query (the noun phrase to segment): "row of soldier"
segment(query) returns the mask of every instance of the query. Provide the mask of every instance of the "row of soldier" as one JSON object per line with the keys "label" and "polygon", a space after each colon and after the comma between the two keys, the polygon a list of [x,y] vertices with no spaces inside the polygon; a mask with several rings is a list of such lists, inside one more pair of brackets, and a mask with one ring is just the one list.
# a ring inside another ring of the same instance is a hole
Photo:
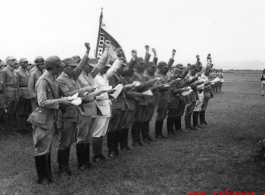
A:
{"label": "row of soldier", "polygon": [[[104,53],[99,60],[88,58],[91,46],[86,42],[86,52],[82,59],[76,56],[62,60],[57,56],[51,56],[45,60],[41,57],[35,58],[35,67],[27,72],[28,62],[24,57],[19,62],[19,70],[14,70],[16,66],[16,59],[11,56],[6,58],[7,66],[1,72],[1,86],[2,90],[1,97],[3,108],[4,122],[6,130],[13,133],[12,127],[15,114],[20,132],[24,130],[27,117],[33,128],[33,140],[35,148],[35,162],[38,178],[37,183],[53,182],[51,167],[51,156],[52,142],[55,130],[59,128],[60,136],[57,155],[58,169],[58,175],[71,175],[69,160],[71,145],[76,142],[77,165],[79,169],[83,171],[91,167],[90,158],[90,149],[92,144],[93,162],[105,161],[107,157],[103,156],[103,137],[107,135],[108,158],[116,158],[120,153],[132,149],[128,144],[129,129],[131,129],[132,147],[142,146],[155,140],[150,134],[149,124],[156,110],[155,135],[156,140],[165,138],[162,132],[164,121],[167,117],[167,127],[168,135],[174,135],[176,131],[182,132],[181,118],[184,114],[185,130],[198,130],[203,125],[208,125],[205,118],[205,114],[209,99],[213,97],[209,75],[212,67],[211,58],[207,57],[207,65],[203,68],[198,55],[196,63],[185,68],[182,64],[173,65],[176,51],[172,51],[171,57],[167,63],[163,61],[158,62],[156,50],[152,48],[153,56],[153,61],[149,61],[151,56],[149,46],[146,46],[146,53],[144,58],[138,57],[136,49],[131,52],[132,58],[128,63],[122,56],[123,51],[119,48],[116,52],[116,57],[115,61],[108,60],[111,43],[106,40]],[[83,103],[78,106],[72,104],[70,97],[77,93]],[[123,87],[117,97],[112,96],[119,84]],[[32,113],[27,116],[31,104]],[[151,90],[151,94],[145,93]],[[193,118],[193,126],[191,122]]]}

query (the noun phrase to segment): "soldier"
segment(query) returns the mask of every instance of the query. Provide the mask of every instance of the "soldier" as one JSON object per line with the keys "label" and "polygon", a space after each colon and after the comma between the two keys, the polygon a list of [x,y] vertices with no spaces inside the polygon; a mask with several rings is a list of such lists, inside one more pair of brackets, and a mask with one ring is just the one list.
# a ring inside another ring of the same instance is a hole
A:
{"label": "soldier", "polygon": [[1,82],[3,89],[3,97],[7,104],[6,112],[4,113],[3,118],[4,125],[6,132],[12,134],[10,135],[15,135],[15,131],[13,127],[13,123],[15,115],[17,108],[19,97],[20,95],[18,89],[18,80],[16,75],[14,71],[16,64],[16,59],[12,56],[8,56],[6,59],[7,67],[6,67],[2,70],[1,77]]}
{"label": "soldier", "polygon": [[[224,78],[223,74],[223,70],[221,69],[220,68],[219,74],[219,78],[222,79]],[[220,82],[219,87],[219,92],[221,92],[223,84],[223,82]]]}
{"label": "soldier", "polygon": [[19,86],[19,91],[21,96],[20,96],[16,114],[17,123],[18,129],[18,133],[22,133],[21,134],[28,132],[26,130],[26,123],[30,108],[30,95],[28,89],[29,73],[27,69],[28,64],[28,60],[25,58],[21,58],[19,61],[19,65],[20,65],[19,69],[15,70],[16,75],[17,75]]}
{"label": "soldier", "polygon": [[197,83],[194,82],[199,79],[198,78],[196,75],[196,74],[199,70],[198,66],[194,65],[191,65],[190,67],[190,71],[188,75],[187,76],[188,81],[189,79],[189,83],[191,86],[192,92],[186,96],[185,97],[185,124],[186,130],[197,130],[197,128],[192,128],[191,123],[191,116],[193,112],[194,108],[196,104],[196,100],[198,99],[197,88]]}
{"label": "soldier", "polygon": [[[154,96],[148,96],[146,97],[148,102],[148,104],[145,110],[143,118],[143,123],[142,132],[143,142],[146,143],[150,142],[151,141],[155,141],[150,137],[149,132],[149,124],[153,116],[158,100],[158,94],[159,96],[158,88],[159,88],[163,85],[156,85],[152,87],[151,88],[153,95]],[[149,62],[148,61],[147,66],[144,72],[144,77],[146,81],[151,81],[149,80],[155,79],[155,74],[157,67],[157,60],[158,62],[157,53],[156,51],[153,47],[152,51],[154,54],[153,62]]]}
{"label": "soldier", "polygon": [[157,84],[162,84],[163,86],[159,88],[159,94],[157,112],[157,116],[155,126],[155,130],[156,138],[162,137],[160,138],[165,138],[162,133],[163,127],[163,122],[166,117],[168,108],[168,104],[170,101],[170,96],[169,91],[168,91],[170,86],[164,86],[164,85],[168,83],[167,80],[166,75],[168,71],[171,67],[174,62],[174,58],[176,51],[177,50],[173,49],[172,54],[172,56],[169,61],[168,64],[166,62],[162,61],[158,63],[157,70],[155,74],[155,77],[161,78],[160,79]]}
{"label": "soldier", "polygon": [[59,98],[59,93],[58,85],[54,77],[54,76],[58,74],[61,68],[62,63],[59,57],[55,56],[51,56],[45,60],[47,71],[41,76],[37,82],[35,87],[37,96],[37,101],[39,106],[30,116],[28,120],[33,126],[33,139],[35,150],[35,162],[38,178],[37,183],[41,184],[44,182],[53,182],[53,178],[51,172],[51,154],[52,144],[54,132],[54,122],[60,105],[69,105],[68,98]]}
{"label": "soldier", "polygon": [[[185,105],[183,101],[183,97],[181,94],[184,90],[184,88],[182,88],[186,86],[186,84],[184,80],[180,80],[179,82],[174,84],[172,88],[170,90],[171,94],[168,109],[167,126],[168,134],[175,134],[174,131],[174,126],[176,131],[181,131],[182,133],[181,122],[181,117],[184,113]],[[182,64],[172,65],[173,70],[171,71],[173,75],[173,78],[169,78],[168,77],[169,81],[175,78],[182,77],[186,76],[186,73]]]}
{"label": "soldier", "polygon": [[207,67],[205,70],[204,74],[202,74],[202,79],[203,79],[205,83],[204,90],[204,100],[199,114],[200,122],[201,125],[208,125],[208,123],[206,121],[205,116],[205,112],[206,112],[209,100],[209,99],[213,98],[213,95],[211,91],[211,86],[209,81],[210,81],[209,77],[210,71],[210,67]]}
{"label": "soldier", "polygon": [[36,109],[37,105],[37,99],[36,95],[35,86],[38,80],[41,76],[43,74],[45,67],[44,60],[41,56],[37,56],[39,57],[36,57],[34,62],[35,64],[35,66],[32,70],[29,77],[28,88],[29,94],[31,99],[30,99],[32,111],[34,111]]}
{"label": "soldier", "polygon": [[[144,129],[146,129],[145,123],[143,123],[144,115],[145,112],[148,105],[148,101],[146,96],[140,97],[135,97],[136,101],[136,105],[134,118],[134,122],[133,122],[131,131],[133,142],[133,147],[139,146],[143,146],[143,144],[141,141],[140,134],[142,131],[143,138],[145,138],[146,133],[144,132],[148,131]],[[143,92],[148,90],[157,80],[158,79],[152,79],[148,81],[147,82],[144,76],[144,71],[148,61],[151,55],[149,53],[149,46],[145,46],[146,52],[145,60],[142,59],[144,58],[137,58],[137,62],[135,65],[135,70],[133,75],[131,79],[134,81],[140,82],[139,86],[135,87],[136,92]]]}
{"label": "soldier", "polygon": [[[60,128],[61,132],[61,136],[59,141],[58,154],[57,158],[59,171],[58,174],[60,177],[65,171],[71,177],[71,171],[69,167],[69,161],[71,145],[76,141],[77,126],[79,117],[79,109],[76,105],[72,105],[64,108],[60,110],[59,121]],[[72,58],[67,58],[62,61],[65,65],[62,73],[57,79],[59,86],[60,91],[62,96],[72,96],[77,93],[82,97],[87,98],[84,96],[84,92],[90,92],[94,89],[90,86],[83,88],[81,88],[77,80],[82,72],[84,67],[88,60],[88,56],[90,49],[89,43],[85,44],[87,50],[83,58],[78,65],[75,62]],[[87,159],[86,165],[90,167],[89,159]],[[90,98],[93,96],[89,97]]]}
{"label": "soldier", "polygon": [[[105,107],[105,111],[109,111],[110,112],[105,112],[104,115],[101,113],[99,113],[95,120],[94,124],[92,128],[93,128],[92,142],[94,155],[93,158],[93,162],[105,161],[106,157],[102,154],[103,150],[103,137],[106,135],[111,115],[111,106],[108,93],[104,93],[97,97],[98,104],[99,103]],[[109,83],[108,78],[106,73],[108,72],[108,76],[112,75],[111,70],[109,73],[108,70],[112,67],[109,61],[106,66],[104,68],[100,70],[98,75],[94,78],[96,85],[100,85],[108,88],[109,87]]]}
{"label": "soldier", "polygon": [[[117,85],[122,84],[123,88],[121,92],[116,99],[115,99],[111,97],[110,99],[112,103],[112,112],[109,123],[107,137],[108,155],[110,158],[114,158],[119,155],[119,148],[118,150],[119,140],[120,134],[124,118],[126,111],[126,105],[125,100],[123,96],[123,94],[130,85],[125,86],[121,77],[121,74],[126,66],[127,66],[126,61],[125,59],[121,57],[122,51],[117,50],[117,57],[111,68],[110,68],[106,74],[109,81],[109,85],[113,87],[114,89]],[[111,74],[111,76],[108,75]]]}
{"label": "soldier", "polygon": [[[90,167],[89,159],[90,157],[90,143],[91,139],[95,126],[97,126],[96,122],[97,117],[100,117],[97,111],[97,105],[104,103],[104,100],[100,101],[100,91],[93,94],[97,97],[92,101],[83,105],[83,110],[80,109],[81,113],[78,125],[77,141],[76,148],[77,155],[78,161],[78,169],[83,170]],[[97,83],[93,80],[100,71],[105,68],[106,63],[108,58],[108,53],[110,44],[106,43],[105,46],[105,50],[97,64],[97,59],[89,59],[88,63],[86,64],[83,71],[78,79],[81,88],[89,86],[95,88]],[[102,146],[101,142],[103,143],[101,136],[99,137],[93,137],[92,141],[93,149],[94,154],[93,159],[94,162],[100,159],[106,159],[101,152],[98,152]],[[110,106],[109,111],[110,113]]]}
{"label": "soldier", "polygon": [[[4,83],[0,82],[0,117],[1,119],[4,113],[5,113],[5,109],[7,106],[6,98],[4,98],[3,89],[3,84]],[[2,81],[1,74],[2,76],[2,71],[6,66],[7,65],[6,62],[1,60],[0,65],[0,81]]]}
{"label": "soldier", "polygon": [[[119,143],[120,143],[120,148],[122,152],[125,152],[127,150],[131,150],[131,149],[128,145],[128,138],[129,130],[133,122],[135,111],[136,106],[135,97],[141,97],[145,96],[141,93],[133,91],[132,89],[125,92],[125,97],[126,107],[127,107],[124,119],[124,121],[121,128]],[[136,63],[137,56],[137,52],[136,50],[132,50],[131,55],[132,53],[132,58],[129,64],[129,67],[126,67],[123,72],[122,77],[123,82],[125,85],[132,84],[133,82],[131,79],[134,73],[134,71],[133,69]]]}

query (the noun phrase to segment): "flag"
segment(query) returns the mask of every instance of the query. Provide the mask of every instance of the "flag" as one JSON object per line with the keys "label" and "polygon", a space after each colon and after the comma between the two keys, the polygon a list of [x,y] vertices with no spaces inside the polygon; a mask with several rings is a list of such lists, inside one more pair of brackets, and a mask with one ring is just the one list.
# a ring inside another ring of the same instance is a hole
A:
{"label": "flag", "polygon": [[[116,52],[117,48],[122,48],[118,42],[102,27],[105,27],[106,25],[103,21],[103,14],[101,11],[100,20],[99,30],[97,44],[96,57],[98,60],[102,56],[105,48],[104,46],[104,42],[107,40],[109,40],[111,42],[111,46],[109,50],[109,52],[108,59],[114,61],[116,57],[115,50]],[[123,52],[123,56],[125,59],[125,56]]]}

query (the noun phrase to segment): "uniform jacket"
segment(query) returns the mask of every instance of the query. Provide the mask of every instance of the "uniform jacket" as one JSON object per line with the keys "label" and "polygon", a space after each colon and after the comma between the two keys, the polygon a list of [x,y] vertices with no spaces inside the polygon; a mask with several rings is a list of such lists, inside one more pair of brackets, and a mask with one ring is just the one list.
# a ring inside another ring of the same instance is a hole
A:
{"label": "uniform jacket", "polygon": [[[144,76],[142,72],[141,74],[138,70],[135,70],[133,75],[131,79],[133,80],[131,81],[137,81],[141,83],[143,85],[146,81]],[[135,98],[137,101],[139,105],[148,105],[148,102],[147,97],[143,96],[145,97],[135,97]],[[147,88],[143,86],[143,87],[139,89],[138,87],[138,91],[141,92],[148,90],[147,89],[149,88]]]}
{"label": "uniform jacket", "polygon": [[[34,125],[42,128],[52,130],[54,127],[54,121],[57,111],[59,108],[59,91],[58,84],[53,76],[47,71],[38,79],[35,89],[37,94],[37,98],[39,107],[37,107],[35,111],[33,111],[29,117],[28,121]],[[47,80],[50,84],[50,87],[47,82]]]}
{"label": "uniform jacket", "polygon": [[[65,73],[63,71],[61,74],[57,79],[58,85],[59,83],[60,95],[62,96],[66,96],[64,97],[70,96],[69,93],[73,91],[78,90],[81,88],[78,81],[77,80],[81,73],[82,73],[84,66],[87,62],[88,61],[88,57],[85,55],[77,67],[74,71],[74,73],[71,77]],[[76,122],[78,121],[79,109],[77,106],[71,105],[72,106],[67,106],[65,109],[60,112],[59,116],[59,120],[62,120],[68,122]]]}
{"label": "uniform jacket", "polygon": [[[168,90],[164,90],[163,88],[158,90],[160,91],[159,92],[158,101],[163,101],[170,102],[170,95]],[[165,75],[161,73],[157,70],[155,74],[155,77],[158,77],[162,79],[158,81],[157,84],[166,84],[168,83],[167,79]],[[174,62],[174,61],[171,57],[167,65],[168,70],[169,70]]]}
{"label": "uniform jacket", "polygon": [[[94,86],[96,85],[94,79],[100,71],[104,68],[108,58],[108,49],[105,49],[103,54],[97,64],[92,70],[91,72],[87,74],[85,71],[82,71],[82,72],[78,78],[78,82],[79,82],[81,88],[83,88],[89,86]],[[85,116],[97,117],[97,104],[96,104],[97,102],[99,106],[105,104],[104,102],[100,101],[100,99],[98,99],[96,103],[96,100],[88,103],[84,103],[83,106],[84,110],[82,110],[80,109],[81,114]]]}
{"label": "uniform jacket", "polygon": [[19,86],[19,91],[22,97],[26,99],[29,99],[30,98],[30,94],[28,90],[29,74],[28,70],[24,69],[20,66],[19,69],[15,70],[15,72],[17,75]]}
{"label": "uniform jacket", "polygon": [[31,72],[29,77],[28,86],[29,96],[32,98],[36,97],[36,95],[35,86],[38,80],[42,75],[44,71],[42,71],[37,68],[36,68],[34,72],[33,70],[32,74]]}
{"label": "uniform jacket", "polygon": [[20,94],[18,90],[18,79],[16,74],[15,73],[13,67],[12,69],[9,65],[3,69],[1,75],[1,83],[3,87],[3,95],[9,99],[13,101],[18,101],[20,96]]}
{"label": "uniform jacket", "polygon": [[[135,97],[143,96],[141,94],[141,93],[136,92],[132,90],[127,90],[129,91],[125,91],[125,100],[127,108],[127,110],[132,111],[134,111],[136,108],[136,102]],[[132,84],[133,82],[130,78],[124,77],[122,79],[124,84],[126,85],[128,84]]]}

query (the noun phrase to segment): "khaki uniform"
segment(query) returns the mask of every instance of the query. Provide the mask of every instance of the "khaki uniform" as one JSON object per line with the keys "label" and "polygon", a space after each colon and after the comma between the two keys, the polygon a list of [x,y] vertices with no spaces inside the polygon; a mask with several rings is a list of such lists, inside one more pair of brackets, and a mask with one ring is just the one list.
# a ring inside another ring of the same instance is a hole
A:
{"label": "khaki uniform", "polygon": [[3,89],[3,95],[6,101],[7,106],[6,110],[8,111],[4,114],[4,122],[6,131],[11,133],[12,134],[16,133],[15,132],[13,126],[13,122],[17,108],[18,103],[20,95],[19,91],[18,90],[18,79],[16,74],[15,73],[13,67],[12,69],[9,65],[3,69],[1,75],[1,82]]}
{"label": "khaki uniform", "polygon": [[[96,118],[100,117],[100,115],[98,115],[97,108],[97,104],[105,104],[104,100],[100,101],[100,97],[98,97],[97,100],[92,101],[88,103],[83,104],[83,111],[80,109],[81,114],[78,126],[77,143],[88,143],[92,140],[91,139],[94,129],[92,128],[98,125],[94,124],[96,122]],[[107,60],[107,50],[102,56],[98,63],[96,67],[94,67],[92,71],[87,74],[84,70],[78,78],[78,81],[81,88],[87,87],[88,86],[92,86],[92,87],[96,85],[94,79],[101,69],[103,69]]]}
{"label": "khaki uniform", "polygon": [[38,105],[37,104],[37,100],[36,95],[35,86],[38,80],[42,75],[44,71],[39,70],[39,69],[34,67],[34,68],[30,70],[31,72],[29,78],[28,84],[28,88],[30,99],[32,111],[34,111]]}
{"label": "khaki uniform", "polygon": [[28,89],[29,73],[26,69],[21,68],[23,67],[18,67],[20,68],[14,72],[17,74],[17,75],[19,83],[19,91],[21,95],[19,101],[17,109],[17,123],[19,131],[26,130],[26,123],[27,117],[30,112],[30,94]]}
{"label": "khaki uniform", "polygon": [[[59,94],[58,84],[53,76],[47,71],[39,78],[36,84],[35,91],[36,89],[38,103],[39,107],[31,114],[28,120],[30,122],[33,124],[33,140],[35,148],[35,156],[39,156],[51,152],[52,146],[52,142],[54,131],[54,122],[57,112],[59,108],[59,102],[57,99],[59,98]],[[48,84],[47,81],[51,84],[51,89]],[[55,97],[52,97],[54,93]]]}

